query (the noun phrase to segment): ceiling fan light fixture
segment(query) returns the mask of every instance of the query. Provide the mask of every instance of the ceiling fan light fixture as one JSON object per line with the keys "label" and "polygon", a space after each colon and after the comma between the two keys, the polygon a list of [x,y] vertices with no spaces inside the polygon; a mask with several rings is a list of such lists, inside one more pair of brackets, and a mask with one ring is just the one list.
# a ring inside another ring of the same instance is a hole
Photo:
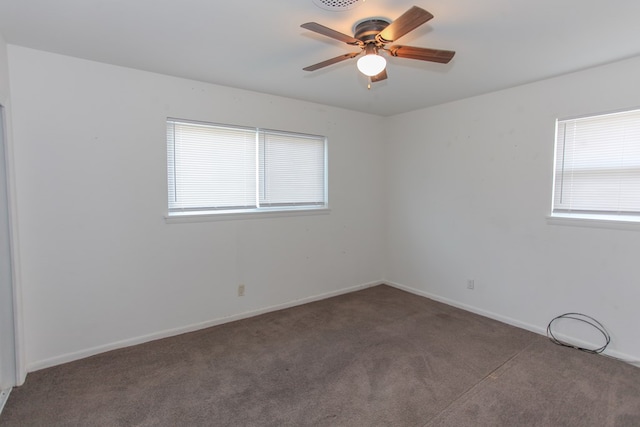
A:
{"label": "ceiling fan light fixture", "polygon": [[382,56],[375,54],[370,54],[362,57],[358,59],[357,64],[357,69],[365,75],[370,77],[375,76],[382,72],[386,66],[386,60]]}
{"label": "ceiling fan light fixture", "polygon": [[377,48],[371,44],[367,44],[365,51],[366,54],[358,59],[357,63],[357,67],[360,72],[367,76],[371,77],[375,76],[379,74],[385,69],[386,65],[386,61],[384,57],[380,56],[377,52]]}

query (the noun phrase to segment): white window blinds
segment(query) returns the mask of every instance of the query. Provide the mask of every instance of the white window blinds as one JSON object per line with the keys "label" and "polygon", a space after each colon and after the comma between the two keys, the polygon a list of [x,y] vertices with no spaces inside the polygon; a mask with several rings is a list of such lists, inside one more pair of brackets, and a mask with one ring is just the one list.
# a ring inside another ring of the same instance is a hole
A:
{"label": "white window blinds", "polygon": [[557,125],[553,213],[577,213],[628,216],[640,216],[640,110],[622,112],[558,121]]}
{"label": "white window blinds", "polygon": [[167,149],[169,214],[208,213],[230,211],[247,211],[326,207],[326,141],[325,137],[249,128],[167,119]]}
{"label": "white window blinds", "polygon": [[261,134],[260,147],[260,206],[286,206],[323,205],[325,189],[324,174],[325,169],[324,158],[324,138],[286,134],[264,130]]}

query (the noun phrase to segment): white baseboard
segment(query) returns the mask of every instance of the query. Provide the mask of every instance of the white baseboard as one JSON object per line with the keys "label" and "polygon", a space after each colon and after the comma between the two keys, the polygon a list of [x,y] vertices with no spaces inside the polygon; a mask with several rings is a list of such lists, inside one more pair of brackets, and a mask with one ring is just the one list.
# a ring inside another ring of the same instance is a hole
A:
{"label": "white baseboard", "polygon": [[421,296],[455,307],[489,318],[539,334],[546,335],[546,329],[505,316],[463,303],[421,290],[400,284],[387,281],[386,284],[401,290],[417,295]]}
{"label": "white baseboard", "polygon": [[8,399],[10,393],[12,389],[8,389],[6,390],[0,390],[0,414],[1,414]]}
{"label": "white baseboard", "polygon": [[[27,371],[31,372],[88,357],[108,351],[140,344],[159,339],[166,338],[211,327],[284,309],[317,301],[383,284],[420,296],[424,297],[523,329],[546,336],[546,327],[531,324],[453,300],[421,290],[390,281],[380,280],[350,287],[313,296],[307,297],[260,309],[189,325],[182,327],[161,331],[146,335],[132,338],[62,355],[52,358],[31,363],[27,367]],[[605,354],[636,366],[640,367],[640,359],[614,350],[607,350]],[[588,347],[593,344],[582,342],[578,340],[573,340],[576,344]],[[558,337],[564,339],[571,340],[571,337]]]}
{"label": "white baseboard", "polygon": [[[397,283],[388,281],[384,281],[385,284],[416,295],[421,296],[467,311],[523,329],[533,332],[540,335],[546,336],[546,325],[543,327],[524,322],[470,305],[414,288]],[[602,355],[611,357],[617,359],[640,368],[640,360],[636,357],[614,350],[606,350]],[[566,342],[574,343],[578,346],[586,348],[596,348],[600,346],[572,337],[556,334],[558,338]]]}
{"label": "white baseboard", "polygon": [[203,322],[153,333],[86,349],[75,352],[65,354],[44,360],[33,362],[27,366],[27,372],[31,372],[81,359],[116,349],[127,347],[203,329],[284,309],[317,301],[383,284],[383,281],[375,281],[367,283],[312,296],[294,300],[285,303],[215,319]]}

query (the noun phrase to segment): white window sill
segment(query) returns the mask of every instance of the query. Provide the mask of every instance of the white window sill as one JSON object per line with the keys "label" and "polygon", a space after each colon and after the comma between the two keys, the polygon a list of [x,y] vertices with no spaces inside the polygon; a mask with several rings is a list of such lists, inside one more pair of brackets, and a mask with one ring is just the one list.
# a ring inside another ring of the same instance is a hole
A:
{"label": "white window sill", "polygon": [[570,226],[596,228],[640,231],[640,217],[625,217],[601,215],[573,214],[554,214],[546,218],[547,224],[552,225]]}
{"label": "white window sill", "polygon": [[323,215],[328,214],[332,211],[328,208],[314,208],[312,209],[284,209],[269,211],[270,210],[254,211],[234,211],[210,213],[191,213],[165,215],[165,223],[189,223],[234,220],[257,219],[280,217],[302,216],[317,215]]}

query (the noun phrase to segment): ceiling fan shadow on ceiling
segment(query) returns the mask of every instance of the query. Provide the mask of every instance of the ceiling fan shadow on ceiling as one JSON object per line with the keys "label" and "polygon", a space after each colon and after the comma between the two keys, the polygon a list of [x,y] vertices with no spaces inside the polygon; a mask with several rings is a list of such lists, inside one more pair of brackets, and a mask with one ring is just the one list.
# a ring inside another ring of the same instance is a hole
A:
{"label": "ceiling fan shadow on ceiling", "polygon": [[367,19],[360,22],[356,25],[353,37],[314,22],[310,22],[300,25],[303,28],[348,44],[359,47],[359,51],[341,55],[304,68],[303,71],[314,71],[362,55],[357,62],[357,68],[373,82],[377,82],[387,79],[386,60],[381,53],[395,57],[448,64],[455,55],[455,51],[433,49],[400,45],[386,45],[395,41],[433,18],[432,14],[417,6],[413,6],[393,22],[378,18]]}

